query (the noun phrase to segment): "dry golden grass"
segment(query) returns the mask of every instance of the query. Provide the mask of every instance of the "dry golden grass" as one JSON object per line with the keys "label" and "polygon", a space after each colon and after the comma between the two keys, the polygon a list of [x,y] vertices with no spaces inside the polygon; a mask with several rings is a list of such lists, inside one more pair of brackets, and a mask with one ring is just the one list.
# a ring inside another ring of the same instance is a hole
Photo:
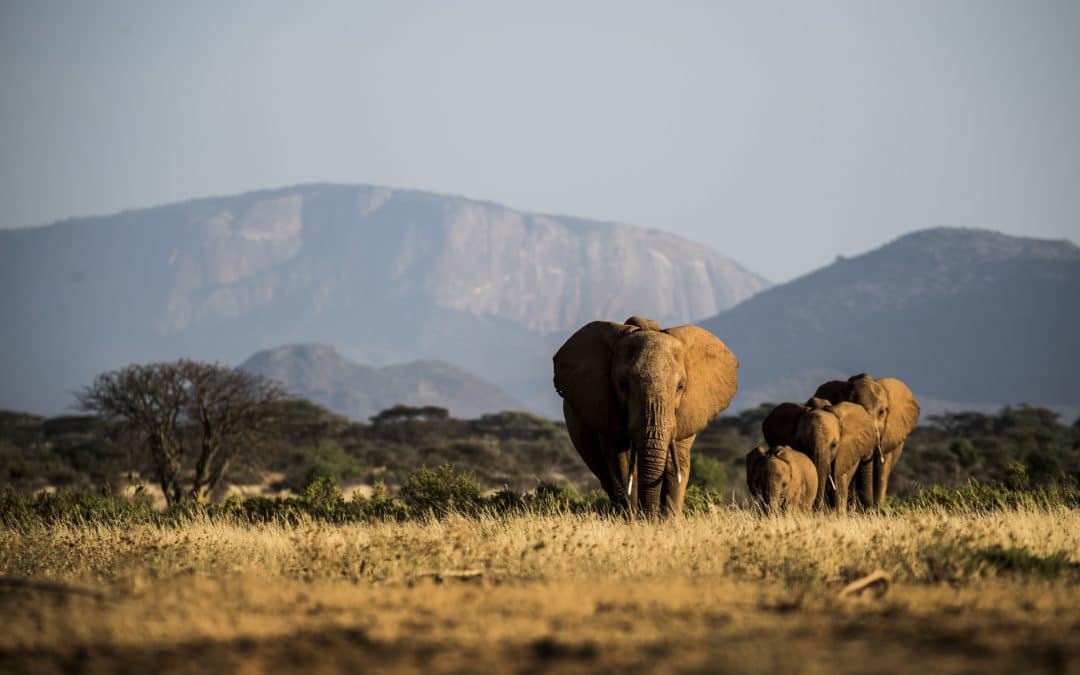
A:
{"label": "dry golden grass", "polygon": [[[1080,511],[1006,511],[988,514],[929,511],[901,515],[795,516],[771,518],[734,509],[660,523],[627,522],[595,516],[526,516],[365,525],[239,526],[199,521],[183,528],[62,527],[0,532],[0,601],[7,630],[0,632],[0,669],[194,672],[203,670],[449,672],[661,670],[739,672],[966,672],[977,671],[1074,672],[1080,669]],[[843,585],[880,568],[894,580],[883,594],[838,598]],[[430,573],[469,570],[465,578]]]}

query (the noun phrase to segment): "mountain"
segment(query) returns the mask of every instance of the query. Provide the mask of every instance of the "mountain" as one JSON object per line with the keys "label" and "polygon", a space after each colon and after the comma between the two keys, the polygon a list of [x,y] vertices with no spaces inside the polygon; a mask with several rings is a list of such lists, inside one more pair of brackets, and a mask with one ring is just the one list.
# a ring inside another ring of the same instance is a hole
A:
{"label": "mountain", "polygon": [[848,259],[840,258],[827,267],[765,291],[701,324],[724,338],[740,360],[740,406],[782,397],[799,400],[812,394],[814,384],[830,376],[862,372],[901,377],[920,395],[946,408],[952,400],[984,405],[1031,403],[1075,409],[1080,400],[1080,249],[1072,242],[1015,237],[985,230],[940,228],[911,233],[873,251]]}
{"label": "mountain", "polygon": [[362,422],[378,412],[397,404],[416,406],[433,405],[448,408],[453,416],[461,418],[475,418],[486,413],[521,409],[522,405],[495,385],[443,362],[432,360],[423,360],[377,368],[368,367],[348,360],[329,345],[290,345],[258,352],[239,366],[243,370],[277,380],[290,392],[320,404],[337,413]]}
{"label": "mountain", "polygon": [[70,393],[102,371],[129,363],[183,356],[236,363],[257,350],[283,344],[328,343],[362,363],[383,364],[420,358],[443,360],[498,384],[535,410],[558,410],[550,384],[550,356],[568,333],[589,320],[643,314],[669,325],[694,321],[731,307],[769,284],[715,251],[672,235],[633,226],[519,212],[500,205],[444,195],[371,186],[309,185],[233,196],[210,198],[107,216],[70,220],[43,227],[0,231],[0,341],[0,407],[52,413],[71,403]]}

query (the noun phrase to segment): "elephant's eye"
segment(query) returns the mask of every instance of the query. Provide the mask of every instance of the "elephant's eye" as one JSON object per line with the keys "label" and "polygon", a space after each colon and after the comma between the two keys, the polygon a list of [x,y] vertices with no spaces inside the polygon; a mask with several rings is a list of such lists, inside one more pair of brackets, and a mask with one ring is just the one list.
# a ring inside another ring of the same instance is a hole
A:
{"label": "elephant's eye", "polygon": [[685,389],[686,385],[685,381],[680,381],[677,386],[677,390],[679,391],[683,391]]}
{"label": "elephant's eye", "polygon": [[879,416],[883,416],[885,415],[885,411],[883,408],[878,411]]}

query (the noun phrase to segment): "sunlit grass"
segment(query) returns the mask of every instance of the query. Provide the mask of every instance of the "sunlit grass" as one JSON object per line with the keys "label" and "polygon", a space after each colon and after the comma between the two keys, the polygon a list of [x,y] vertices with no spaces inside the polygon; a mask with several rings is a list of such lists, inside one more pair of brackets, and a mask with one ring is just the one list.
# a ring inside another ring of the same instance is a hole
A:
{"label": "sunlit grass", "polygon": [[[478,568],[488,579],[632,579],[655,576],[724,576],[740,579],[829,584],[843,583],[880,568],[902,582],[930,583],[1021,572],[1024,562],[1054,558],[1063,575],[1080,562],[1080,511],[1065,508],[1044,510],[1022,509],[980,513],[928,508],[898,514],[804,515],[765,517],[750,510],[718,508],[709,513],[657,522],[628,522],[618,517],[587,514],[456,517],[403,522],[333,525],[314,521],[294,527],[271,524],[247,525],[196,518],[183,527],[146,525],[115,526],[88,524],[32,527],[24,531],[0,531],[0,571],[7,575],[36,576],[113,584],[138,576],[160,578],[193,573],[208,575],[244,571],[295,579],[347,579],[358,582],[386,582],[433,570]],[[1007,552],[996,556],[985,554],[992,548]]]}

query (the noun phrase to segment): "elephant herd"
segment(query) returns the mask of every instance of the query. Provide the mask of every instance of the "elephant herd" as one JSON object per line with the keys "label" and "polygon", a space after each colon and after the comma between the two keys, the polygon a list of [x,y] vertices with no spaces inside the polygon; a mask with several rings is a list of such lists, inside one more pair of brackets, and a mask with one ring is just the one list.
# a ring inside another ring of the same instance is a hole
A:
{"label": "elephant herd", "polygon": [[[884,500],[890,475],[902,452],[905,440],[917,423],[920,411],[918,403],[911,391],[901,380],[893,378],[874,378],[864,373],[845,380],[830,381],[821,385],[805,404],[783,403],[775,407],[763,421],[761,429],[768,445],[753,449],[746,457],[748,487],[769,509],[827,507],[845,511],[853,497],[863,507],[879,508]],[[802,455],[811,461],[794,463],[782,461],[794,455]],[[807,485],[814,485],[813,494],[806,494]]]}
{"label": "elephant herd", "polygon": [[[554,355],[554,386],[563,400],[563,411],[571,441],[613,502],[630,512],[650,516],[681,513],[690,471],[690,450],[698,433],[731,402],[737,387],[737,359],[720,339],[702,328],[690,325],[664,329],[651,320],[634,316],[621,323],[594,320],[575,332]],[[767,445],[755,448],[746,456],[747,483],[752,495],[770,510],[824,508],[847,509],[851,500],[869,509],[882,506],[890,474],[903,449],[904,442],[918,421],[919,404],[903,381],[860,374],[846,380],[823,383],[805,404],[785,403],[776,406],[763,421],[762,429]]]}

